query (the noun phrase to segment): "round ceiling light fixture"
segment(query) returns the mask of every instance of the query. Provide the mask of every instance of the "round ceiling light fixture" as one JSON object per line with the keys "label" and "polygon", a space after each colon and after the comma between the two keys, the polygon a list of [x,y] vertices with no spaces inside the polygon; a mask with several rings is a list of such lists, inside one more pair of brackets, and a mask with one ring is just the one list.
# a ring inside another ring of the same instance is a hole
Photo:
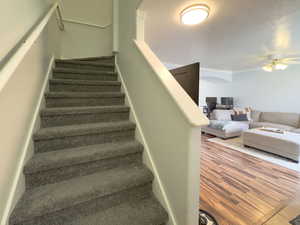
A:
{"label": "round ceiling light fixture", "polygon": [[207,5],[203,4],[195,4],[186,8],[182,11],[180,15],[181,17],[181,23],[185,25],[195,25],[200,23],[204,21],[208,17],[210,12],[210,8]]}

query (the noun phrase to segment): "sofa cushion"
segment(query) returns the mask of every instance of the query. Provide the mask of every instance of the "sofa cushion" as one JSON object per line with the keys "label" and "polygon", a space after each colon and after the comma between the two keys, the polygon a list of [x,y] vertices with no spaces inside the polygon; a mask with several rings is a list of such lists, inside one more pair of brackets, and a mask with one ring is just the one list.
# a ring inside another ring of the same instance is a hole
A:
{"label": "sofa cushion", "polygon": [[219,130],[223,130],[226,125],[232,121],[226,121],[214,120],[210,120],[210,125],[209,123],[208,127]]}
{"label": "sofa cushion", "polygon": [[214,110],[212,113],[211,119],[213,120],[226,121],[231,121],[231,114],[233,114],[233,111],[231,110]]}
{"label": "sofa cushion", "polygon": [[295,133],[299,133],[300,135],[300,129],[293,129],[295,130],[291,130],[291,132]]}
{"label": "sofa cushion", "polygon": [[235,115],[231,115],[232,122],[233,121],[249,121],[247,114],[233,114]]}
{"label": "sofa cushion", "polygon": [[251,112],[251,120],[254,122],[259,122],[260,121],[260,117],[261,113],[262,112],[254,110],[252,111]]}
{"label": "sofa cushion", "polygon": [[250,126],[251,129],[256,128],[266,127],[275,128],[282,129],[288,131],[294,130],[295,128],[291,126],[284,125],[275,123],[261,122],[252,122],[251,121]]}
{"label": "sofa cushion", "polygon": [[295,113],[291,113],[273,112],[262,112],[260,118],[260,122],[264,122],[271,123],[279,124],[291,126],[297,128],[299,124],[299,114]]}
{"label": "sofa cushion", "polygon": [[201,128],[202,131],[206,133],[210,134],[223,138],[227,138],[239,136],[243,133],[242,132],[249,129],[249,124],[248,122],[244,122],[228,121],[226,125],[221,129],[223,130],[212,128],[209,126],[205,126]]}
{"label": "sofa cushion", "polygon": [[249,122],[239,121],[233,121],[229,122],[225,127],[224,125],[223,131],[224,129],[226,133],[228,133],[241,132],[249,129]]}

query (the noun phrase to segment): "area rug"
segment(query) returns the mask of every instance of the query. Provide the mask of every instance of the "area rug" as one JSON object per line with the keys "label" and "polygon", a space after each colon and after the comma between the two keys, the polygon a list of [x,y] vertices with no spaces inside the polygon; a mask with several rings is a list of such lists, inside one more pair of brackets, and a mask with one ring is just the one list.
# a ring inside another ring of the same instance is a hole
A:
{"label": "area rug", "polygon": [[290,224],[295,225],[300,225],[300,215],[291,221],[290,220]]}
{"label": "area rug", "polygon": [[199,225],[218,225],[217,221],[215,219],[212,215],[207,212],[203,210],[199,210]]}
{"label": "area rug", "polygon": [[264,152],[258,150],[253,148],[248,147],[244,147],[242,143],[242,138],[240,137],[223,140],[223,139],[216,137],[217,138],[212,138],[208,139],[208,141],[216,143],[240,152],[242,152],[256,157],[270,162],[284,167],[290,169],[300,172],[300,164],[281,157]]}

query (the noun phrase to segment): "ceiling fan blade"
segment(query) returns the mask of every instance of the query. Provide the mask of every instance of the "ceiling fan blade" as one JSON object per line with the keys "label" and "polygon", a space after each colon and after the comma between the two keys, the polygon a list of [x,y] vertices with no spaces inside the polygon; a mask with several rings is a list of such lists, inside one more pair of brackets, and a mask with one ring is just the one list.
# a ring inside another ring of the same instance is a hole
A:
{"label": "ceiling fan blade", "polygon": [[284,60],[292,61],[296,60],[300,60],[300,57],[295,57],[293,58],[284,58]]}
{"label": "ceiling fan blade", "polygon": [[266,49],[264,51],[265,54],[259,55],[250,55],[243,61],[246,63],[244,64],[249,66],[249,65],[253,66],[256,65],[264,66],[269,65],[273,63],[292,64],[300,64],[300,57],[299,52],[283,52],[278,50],[274,50]]}
{"label": "ceiling fan blade", "polygon": [[283,58],[285,59],[280,59],[280,61],[285,62],[296,62],[300,61],[300,57],[299,59],[293,59]]}
{"label": "ceiling fan blade", "polygon": [[259,59],[265,60],[269,60],[271,56],[272,55],[263,55],[261,56],[256,57]]}
{"label": "ceiling fan blade", "polygon": [[294,61],[290,61],[286,63],[289,64],[300,64],[300,61],[297,62],[297,61],[292,62]]}
{"label": "ceiling fan blade", "polygon": [[269,61],[267,57],[261,56],[252,56],[254,55],[246,57],[245,56],[244,62],[245,66],[250,66],[259,65],[257,64],[262,65],[267,64]]}

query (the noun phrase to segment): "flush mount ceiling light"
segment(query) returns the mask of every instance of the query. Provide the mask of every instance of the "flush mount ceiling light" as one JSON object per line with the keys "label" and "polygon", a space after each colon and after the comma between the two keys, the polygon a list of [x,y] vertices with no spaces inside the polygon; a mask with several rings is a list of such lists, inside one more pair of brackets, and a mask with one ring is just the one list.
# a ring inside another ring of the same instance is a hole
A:
{"label": "flush mount ceiling light", "polygon": [[181,17],[181,23],[187,25],[195,25],[200,23],[204,21],[209,15],[210,9],[207,5],[203,4],[196,4],[188,7],[183,10],[180,15]]}

